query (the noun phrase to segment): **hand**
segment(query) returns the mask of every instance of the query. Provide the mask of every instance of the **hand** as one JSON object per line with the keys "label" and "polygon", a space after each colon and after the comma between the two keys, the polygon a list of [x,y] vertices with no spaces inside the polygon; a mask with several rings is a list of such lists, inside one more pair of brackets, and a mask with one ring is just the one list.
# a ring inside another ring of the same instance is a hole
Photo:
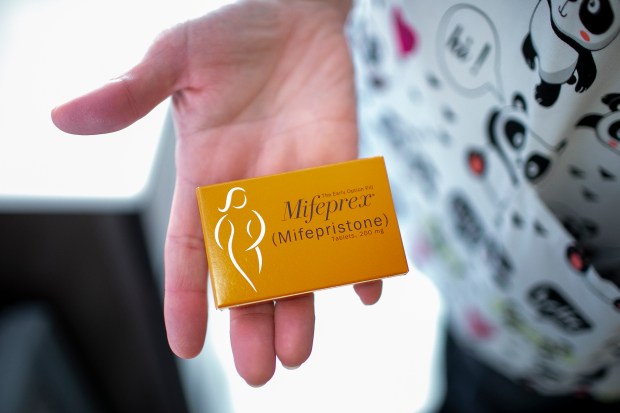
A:
{"label": "hand", "polygon": [[[179,357],[194,357],[203,347],[207,321],[207,266],[195,191],[198,186],[351,159],[357,156],[356,109],[352,67],[343,33],[347,6],[320,0],[245,0],[170,29],[156,40],[140,63],[128,72],[103,87],[54,109],[51,118],[60,129],[77,134],[107,133],[124,128],[145,115],[171,94],[177,138],[176,156],[177,178],[165,249],[165,288],[164,311],[169,344]],[[238,373],[251,385],[265,384],[274,374],[276,357],[286,366],[299,366],[310,356],[314,331],[313,295],[309,294],[272,303],[264,303],[231,310],[231,344]],[[374,282],[354,287],[363,302],[369,304],[376,302],[381,294],[381,282]]]}

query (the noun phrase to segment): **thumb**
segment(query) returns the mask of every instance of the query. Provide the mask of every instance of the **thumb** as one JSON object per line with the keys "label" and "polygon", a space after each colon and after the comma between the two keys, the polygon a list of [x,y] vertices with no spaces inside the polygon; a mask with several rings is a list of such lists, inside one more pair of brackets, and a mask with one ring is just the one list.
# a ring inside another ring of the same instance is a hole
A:
{"label": "thumb", "polygon": [[183,72],[186,60],[184,54],[186,49],[184,46],[185,38],[182,34],[183,30],[182,25],[163,33],[151,47],[140,63],[124,74],[101,87],[54,108],[51,113],[52,121],[60,129],[71,134],[87,135],[113,132],[127,127],[147,114],[156,106],[173,93]]}

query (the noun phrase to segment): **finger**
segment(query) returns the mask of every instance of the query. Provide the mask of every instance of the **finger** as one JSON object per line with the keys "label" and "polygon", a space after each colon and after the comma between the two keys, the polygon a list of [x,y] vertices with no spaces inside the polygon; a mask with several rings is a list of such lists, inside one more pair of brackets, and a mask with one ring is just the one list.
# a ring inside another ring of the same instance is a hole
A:
{"label": "finger", "polygon": [[309,294],[278,301],[275,308],[275,345],[277,357],[284,366],[290,368],[294,368],[299,366],[307,360],[311,353],[313,344],[315,320],[314,305],[314,294]]}
{"label": "finger", "polygon": [[169,344],[174,353],[180,357],[187,358],[194,357],[201,351],[205,338],[207,322],[207,264],[198,209],[195,199],[195,187],[181,179],[177,179],[173,200],[165,248],[165,280],[164,313]]}
{"label": "finger", "polygon": [[275,362],[276,356],[274,346],[274,304],[269,302],[230,309],[230,329],[231,345],[236,368],[240,376],[249,384],[253,386],[259,386],[265,384],[273,375],[275,371]]}
{"label": "finger", "polygon": [[362,302],[366,305],[371,305],[376,303],[380,299],[382,291],[382,281],[380,280],[357,284],[354,285],[354,289],[360,298]]}
{"label": "finger", "polygon": [[107,133],[123,129],[149,113],[152,109],[174,92],[184,70],[185,54],[183,26],[178,26],[162,34],[149,50],[141,62],[125,74],[111,81],[99,88],[53,109],[51,114],[53,123],[60,129],[68,133],[84,135]]}

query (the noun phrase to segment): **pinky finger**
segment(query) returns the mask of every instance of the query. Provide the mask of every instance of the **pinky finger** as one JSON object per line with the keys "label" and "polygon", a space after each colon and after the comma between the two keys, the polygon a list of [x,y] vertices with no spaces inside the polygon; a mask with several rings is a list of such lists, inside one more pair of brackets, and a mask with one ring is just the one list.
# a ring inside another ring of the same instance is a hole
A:
{"label": "pinky finger", "polygon": [[377,280],[358,284],[354,285],[354,289],[360,298],[362,302],[366,305],[373,305],[380,299],[382,291],[382,280]]}

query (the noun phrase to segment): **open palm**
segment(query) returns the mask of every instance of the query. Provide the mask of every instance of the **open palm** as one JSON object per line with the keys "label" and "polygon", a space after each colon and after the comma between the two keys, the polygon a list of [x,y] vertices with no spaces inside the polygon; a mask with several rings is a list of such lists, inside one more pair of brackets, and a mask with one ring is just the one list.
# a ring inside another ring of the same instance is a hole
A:
{"label": "open palm", "polygon": [[[346,7],[320,0],[261,1],[246,0],[170,29],[158,38],[140,63],[124,75],[101,88],[56,108],[52,113],[55,124],[67,132],[79,134],[106,133],[124,128],[143,116],[168,96],[172,95],[177,141],[176,157],[177,179],[166,243],[165,264],[165,315],[169,341],[174,352],[183,358],[199,354],[204,341],[207,317],[206,290],[207,267],[195,193],[196,186],[274,173],[354,158],[357,153],[356,111],[352,67],[343,33]],[[248,383],[256,385],[266,382],[274,374],[276,356],[286,366],[297,366],[304,362],[311,352],[314,327],[314,311],[312,294],[294,298],[231,310],[231,340],[237,370]],[[365,304],[377,301],[381,290],[380,282],[355,287]]]}

